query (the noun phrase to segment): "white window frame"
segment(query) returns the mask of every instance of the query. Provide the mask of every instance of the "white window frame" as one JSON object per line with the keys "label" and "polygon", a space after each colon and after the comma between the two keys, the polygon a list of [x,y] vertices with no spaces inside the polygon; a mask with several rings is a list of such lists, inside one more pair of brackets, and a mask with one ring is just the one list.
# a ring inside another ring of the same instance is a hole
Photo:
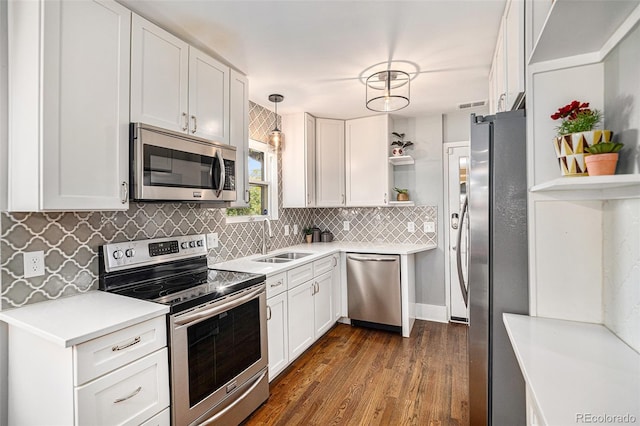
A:
{"label": "white window frame", "polygon": [[[278,181],[277,158],[277,154],[270,149],[268,144],[251,139],[249,139],[249,148],[253,150],[265,153],[265,181],[257,181],[249,179],[249,183],[265,185],[268,187],[268,215],[227,216],[225,208],[224,213],[227,224],[253,222],[262,220],[266,218],[273,220],[278,220]],[[248,156],[246,159],[248,169]]]}

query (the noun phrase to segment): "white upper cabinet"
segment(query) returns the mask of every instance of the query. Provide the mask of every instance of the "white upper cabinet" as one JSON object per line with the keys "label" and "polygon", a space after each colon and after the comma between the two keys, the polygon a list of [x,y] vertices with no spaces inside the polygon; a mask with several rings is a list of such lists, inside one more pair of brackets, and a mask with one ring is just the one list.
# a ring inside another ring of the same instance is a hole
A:
{"label": "white upper cabinet", "polygon": [[131,12],[113,0],[92,1],[13,1],[8,3],[9,93],[8,206],[9,211],[49,211],[120,210],[128,208],[127,182],[128,176],[130,23]]}
{"label": "white upper cabinet", "polygon": [[131,44],[132,53],[131,58],[131,122],[142,122],[175,131],[187,131],[189,122],[188,111],[189,45],[161,28],[133,13]]}
{"label": "white upper cabinet", "polygon": [[229,113],[229,67],[191,46],[159,27],[134,14],[132,22],[131,47],[132,51],[131,74],[131,122],[142,122],[171,130],[188,133],[228,145],[230,120]]}
{"label": "white upper cabinet", "polygon": [[326,119],[317,118],[316,121],[316,207],[339,207],[345,205],[345,156],[344,152],[345,144],[345,124],[344,120]]}
{"label": "white upper cabinet", "polygon": [[390,182],[389,175],[390,169],[388,161],[389,136],[390,132],[389,119],[388,114],[375,116],[346,121],[345,135],[346,181],[346,205],[351,206],[387,206],[389,199],[389,188]]}
{"label": "white upper cabinet", "polygon": [[298,114],[286,115],[282,117],[282,128],[286,138],[282,151],[283,201],[283,207],[287,208],[304,207],[315,207],[315,161],[316,139],[316,119],[308,113],[300,113]]}
{"label": "white upper cabinet", "polygon": [[231,145],[237,147],[236,156],[236,181],[237,201],[231,203],[229,207],[247,207],[249,204],[249,188],[248,165],[249,142],[248,127],[249,118],[248,81],[247,77],[232,69],[230,71],[230,125],[229,132]]}
{"label": "white upper cabinet", "polygon": [[230,71],[228,67],[195,48],[189,47],[189,130],[191,134],[218,142],[229,144],[229,133],[229,75]]}
{"label": "white upper cabinet", "polygon": [[525,91],[525,42],[524,19],[525,8],[523,0],[511,0],[507,2],[500,26],[490,74],[489,93],[489,103],[490,113],[509,111],[519,104]]}

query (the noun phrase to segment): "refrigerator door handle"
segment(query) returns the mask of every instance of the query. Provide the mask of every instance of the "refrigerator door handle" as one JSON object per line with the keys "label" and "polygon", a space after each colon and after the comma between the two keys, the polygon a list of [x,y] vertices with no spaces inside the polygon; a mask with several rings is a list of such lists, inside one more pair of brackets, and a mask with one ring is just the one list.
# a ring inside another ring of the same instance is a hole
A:
{"label": "refrigerator door handle", "polygon": [[458,279],[461,291],[464,301],[466,307],[468,307],[468,289],[467,285],[464,281],[464,277],[462,267],[462,251],[460,248],[462,234],[464,227],[464,219],[468,212],[468,197],[465,197],[461,211],[459,215],[459,220],[457,236],[456,251],[456,255],[458,275]]}

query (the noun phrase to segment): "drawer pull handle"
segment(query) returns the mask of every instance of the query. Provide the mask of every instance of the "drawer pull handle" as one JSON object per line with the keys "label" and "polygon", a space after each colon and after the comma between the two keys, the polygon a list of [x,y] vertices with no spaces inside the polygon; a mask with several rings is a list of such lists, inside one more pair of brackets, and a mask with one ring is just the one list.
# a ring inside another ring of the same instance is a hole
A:
{"label": "drawer pull handle", "polygon": [[114,346],[112,347],[112,351],[119,351],[125,349],[134,345],[140,342],[141,341],[141,337],[139,336],[135,338],[134,337],[133,341],[122,346]]}
{"label": "drawer pull handle", "polygon": [[283,281],[281,280],[275,283],[271,283],[270,286],[271,288],[276,287],[278,287],[282,285],[283,283]]}
{"label": "drawer pull handle", "polygon": [[120,403],[125,401],[133,397],[142,391],[142,386],[139,386],[137,389],[130,394],[124,397],[120,398],[117,399],[112,402],[115,404]]}

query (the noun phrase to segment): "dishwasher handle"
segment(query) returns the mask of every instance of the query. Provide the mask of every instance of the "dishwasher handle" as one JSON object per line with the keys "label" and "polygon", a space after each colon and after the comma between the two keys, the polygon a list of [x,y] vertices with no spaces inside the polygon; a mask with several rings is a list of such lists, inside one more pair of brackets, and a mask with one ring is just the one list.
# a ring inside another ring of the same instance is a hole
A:
{"label": "dishwasher handle", "polygon": [[366,261],[387,262],[393,262],[398,260],[397,257],[362,257],[358,256],[348,255],[347,258],[353,260],[366,262]]}

